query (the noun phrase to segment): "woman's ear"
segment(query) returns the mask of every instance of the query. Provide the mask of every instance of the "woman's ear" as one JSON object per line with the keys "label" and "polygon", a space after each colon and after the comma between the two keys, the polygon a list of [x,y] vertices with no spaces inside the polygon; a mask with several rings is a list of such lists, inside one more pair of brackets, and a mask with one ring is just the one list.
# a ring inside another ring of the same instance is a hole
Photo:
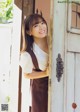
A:
{"label": "woman's ear", "polygon": [[26,31],[27,34],[31,36],[31,35],[30,31]]}

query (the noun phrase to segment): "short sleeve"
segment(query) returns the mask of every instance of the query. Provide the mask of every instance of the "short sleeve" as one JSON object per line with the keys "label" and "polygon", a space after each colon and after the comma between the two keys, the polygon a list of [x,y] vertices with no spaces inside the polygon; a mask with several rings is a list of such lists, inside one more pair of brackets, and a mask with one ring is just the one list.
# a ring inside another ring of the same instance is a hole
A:
{"label": "short sleeve", "polygon": [[27,52],[23,52],[22,54],[21,52],[20,59],[20,63],[19,63],[22,69],[22,72],[25,73],[31,73],[33,68],[33,65],[31,57],[29,53]]}

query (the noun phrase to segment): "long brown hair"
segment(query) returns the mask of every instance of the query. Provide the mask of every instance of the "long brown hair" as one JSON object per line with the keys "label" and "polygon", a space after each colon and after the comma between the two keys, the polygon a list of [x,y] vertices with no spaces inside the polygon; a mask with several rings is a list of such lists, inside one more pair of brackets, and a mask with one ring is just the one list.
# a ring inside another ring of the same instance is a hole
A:
{"label": "long brown hair", "polygon": [[[34,25],[37,24],[42,21],[47,25],[47,24],[46,20],[41,16],[43,15],[37,14],[31,14],[28,18],[24,20],[24,32],[23,30],[24,33],[23,38],[22,47],[21,51],[28,51],[32,49],[33,49],[33,44],[34,40],[33,36],[30,35],[26,32],[29,32]],[[47,28],[48,30],[48,27]]]}

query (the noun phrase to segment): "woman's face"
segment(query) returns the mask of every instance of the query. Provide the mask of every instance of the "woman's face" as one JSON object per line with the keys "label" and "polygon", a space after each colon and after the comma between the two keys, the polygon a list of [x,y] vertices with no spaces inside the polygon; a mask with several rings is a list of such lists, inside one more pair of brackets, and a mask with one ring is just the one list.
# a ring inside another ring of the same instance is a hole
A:
{"label": "woman's face", "polygon": [[47,36],[47,26],[45,22],[41,21],[40,22],[32,26],[30,33],[30,35],[32,35],[34,37],[39,38],[43,38]]}

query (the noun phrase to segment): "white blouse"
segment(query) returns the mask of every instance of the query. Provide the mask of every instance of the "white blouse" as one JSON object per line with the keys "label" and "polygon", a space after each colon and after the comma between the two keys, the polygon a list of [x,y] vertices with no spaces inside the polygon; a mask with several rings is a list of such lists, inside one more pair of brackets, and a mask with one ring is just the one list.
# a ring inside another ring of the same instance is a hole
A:
{"label": "white blouse", "polygon": [[[35,54],[37,58],[38,64],[40,69],[44,71],[46,69],[48,62],[48,54],[39,48],[39,47],[35,42],[33,45],[33,51]],[[25,51],[26,52],[21,53],[20,60],[20,65],[22,68],[23,73],[31,73],[33,68],[34,68],[34,66],[32,60],[32,59],[29,53]]]}

